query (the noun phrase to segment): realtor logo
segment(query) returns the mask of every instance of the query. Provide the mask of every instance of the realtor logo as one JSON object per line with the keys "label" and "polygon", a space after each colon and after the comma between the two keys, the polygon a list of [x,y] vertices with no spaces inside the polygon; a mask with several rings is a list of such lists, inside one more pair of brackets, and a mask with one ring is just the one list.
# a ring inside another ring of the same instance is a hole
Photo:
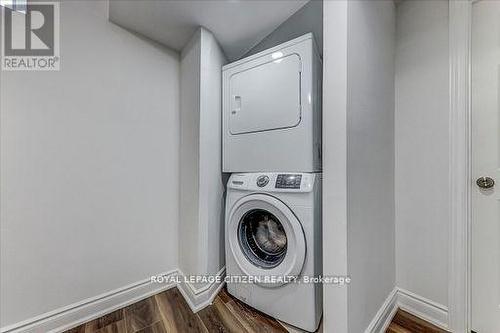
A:
{"label": "realtor logo", "polygon": [[3,36],[2,37],[2,70],[33,70],[37,71],[54,70],[59,70],[60,61],[59,56],[59,3],[38,2],[19,4],[19,0],[13,0],[7,1],[3,0],[1,3],[2,7]]}

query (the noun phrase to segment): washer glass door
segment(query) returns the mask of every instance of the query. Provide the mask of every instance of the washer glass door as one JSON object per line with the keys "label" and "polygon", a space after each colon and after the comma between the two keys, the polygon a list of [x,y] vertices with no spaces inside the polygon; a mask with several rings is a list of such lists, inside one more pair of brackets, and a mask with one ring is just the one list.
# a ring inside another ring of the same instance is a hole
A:
{"label": "washer glass door", "polygon": [[268,211],[261,209],[255,209],[246,213],[240,221],[238,229],[239,243],[247,259],[256,265],[263,268],[273,268],[279,265],[283,260],[287,251],[287,238],[285,230],[278,218]]}
{"label": "washer glass door", "polygon": [[[262,278],[267,277],[282,277],[293,278],[298,277],[304,265],[306,250],[305,236],[300,222],[291,210],[280,200],[272,196],[263,194],[250,194],[236,202],[230,212],[226,232],[230,249],[238,266],[245,275]],[[287,282],[258,283],[262,285],[278,286]]]}

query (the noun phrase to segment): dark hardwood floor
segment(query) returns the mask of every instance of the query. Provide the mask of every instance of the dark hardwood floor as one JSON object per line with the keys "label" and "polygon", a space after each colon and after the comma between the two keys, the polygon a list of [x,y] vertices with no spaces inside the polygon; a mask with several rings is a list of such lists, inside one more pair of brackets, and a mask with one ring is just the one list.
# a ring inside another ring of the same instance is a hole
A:
{"label": "dark hardwood floor", "polygon": [[217,296],[211,305],[194,314],[176,287],[94,320],[67,331],[65,333],[175,333],[203,332],[209,333],[213,332],[272,333],[288,332],[277,320],[255,310],[234,298],[224,289]]}
{"label": "dark hardwood floor", "polygon": [[387,333],[446,333],[448,332],[435,326],[407,312],[400,310],[399,309],[386,332]]}
{"label": "dark hardwood floor", "polygon": [[[172,288],[164,292],[160,293],[67,331],[64,333],[199,333],[225,332],[238,333],[276,333],[289,332],[277,320],[256,310],[234,298],[224,289],[219,293],[212,304],[195,314],[191,310],[177,288]],[[404,311],[399,310],[385,333],[444,333],[447,332],[430,324]]]}

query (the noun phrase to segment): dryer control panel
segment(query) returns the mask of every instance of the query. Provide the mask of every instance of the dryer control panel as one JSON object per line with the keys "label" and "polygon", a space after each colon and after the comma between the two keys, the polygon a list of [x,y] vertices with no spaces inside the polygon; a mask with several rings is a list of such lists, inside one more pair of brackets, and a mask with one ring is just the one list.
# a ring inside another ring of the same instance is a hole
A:
{"label": "dryer control panel", "polygon": [[302,176],[301,174],[278,174],[276,179],[275,188],[282,189],[300,189],[301,182]]}

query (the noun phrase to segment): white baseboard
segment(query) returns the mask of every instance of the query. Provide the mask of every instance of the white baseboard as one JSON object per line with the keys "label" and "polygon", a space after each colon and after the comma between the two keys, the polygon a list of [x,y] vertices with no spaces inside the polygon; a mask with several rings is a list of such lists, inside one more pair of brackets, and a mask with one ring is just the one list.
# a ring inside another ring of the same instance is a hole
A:
{"label": "white baseboard", "polygon": [[[181,279],[181,281],[178,286],[179,290],[183,296],[193,312],[195,313],[202,309],[211,304],[218,293],[225,283],[221,282],[219,283],[215,282],[207,284],[201,288],[194,287],[191,283],[185,282]],[[223,281],[225,276],[225,266],[216,274],[217,281]],[[180,271],[181,278],[185,275]]]}
{"label": "white baseboard", "polygon": [[401,288],[396,287],[389,295],[379,310],[366,330],[365,333],[382,333],[386,331],[398,309],[401,309],[429,322],[445,330],[449,330],[448,321],[448,311],[447,307],[410,292]]}
{"label": "white baseboard", "polygon": [[448,308],[447,307],[403,289],[398,288],[398,304],[399,308],[429,322],[445,330],[449,330]]}
{"label": "white baseboard", "polygon": [[[84,323],[173,287],[177,287],[194,313],[211,304],[224,284],[215,282],[208,284],[201,288],[196,288],[192,284],[184,282],[184,274],[178,270],[174,270],[159,275],[166,276],[168,283],[153,283],[149,278],[129,285],[38,316],[29,319],[18,323],[0,328],[0,333],[32,333],[45,332],[54,333],[61,332]],[[448,310],[445,306],[432,301],[403,289],[396,287],[388,296],[364,333],[378,333],[385,332],[398,308],[402,309],[443,329],[448,330]],[[225,274],[225,266],[217,273],[218,281],[223,281]],[[175,283],[175,279],[168,279],[178,275],[180,283]]]}
{"label": "white baseboard", "polygon": [[[175,281],[162,284],[154,283],[149,279],[146,279],[82,301],[43,314],[14,324],[0,328],[0,333],[32,333],[47,332],[51,333],[62,332],[70,328],[75,327],[86,322],[100,317],[106,314],[168,289],[176,285]],[[167,273],[157,274],[167,277],[176,276],[179,270],[173,270]]]}
{"label": "white baseboard", "polygon": [[[202,288],[196,288],[190,284],[184,283],[184,275],[180,270],[176,269],[169,272],[155,275],[156,276],[164,276],[165,283],[156,283],[151,281],[151,279],[145,279],[137,282],[85,300],[43,314],[17,323],[0,328],[0,333],[37,333],[41,332],[56,333],[61,332],[97,318],[173,287],[177,286],[192,310],[196,312],[211,304],[222,287],[225,283],[211,283],[206,285]],[[219,281],[223,281],[225,274],[225,266],[217,274]]]}
{"label": "white baseboard", "polygon": [[392,320],[395,314],[398,309],[398,288],[396,287],[391,292],[386,299],[365,331],[365,333],[378,333],[385,332]]}

